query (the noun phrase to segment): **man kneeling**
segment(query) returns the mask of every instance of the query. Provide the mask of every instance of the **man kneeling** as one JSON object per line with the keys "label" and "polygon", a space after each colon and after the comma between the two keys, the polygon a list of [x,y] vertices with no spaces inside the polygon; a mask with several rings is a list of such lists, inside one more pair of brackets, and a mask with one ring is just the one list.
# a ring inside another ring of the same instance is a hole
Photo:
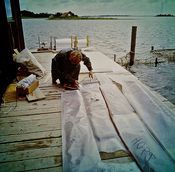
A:
{"label": "man kneeling", "polygon": [[60,85],[66,89],[78,89],[79,87],[78,79],[80,71],[80,62],[83,61],[89,71],[89,77],[93,79],[93,75],[91,63],[89,58],[84,54],[81,51],[77,50],[70,49],[64,50],[63,48],[52,60],[51,72],[52,74],[52,82],[53,84],[57,84],[56,81],[58,78],[60,82]]}

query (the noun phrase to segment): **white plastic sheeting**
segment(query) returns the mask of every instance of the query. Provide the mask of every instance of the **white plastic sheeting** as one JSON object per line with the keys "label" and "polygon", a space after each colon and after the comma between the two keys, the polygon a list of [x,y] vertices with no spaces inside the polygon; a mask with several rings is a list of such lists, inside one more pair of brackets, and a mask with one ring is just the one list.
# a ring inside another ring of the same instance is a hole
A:
{"label": "white plastic sheeting", "polygon": [[99,152],[113,152],[121,150],[126,151],[125,147],[121,145],[123,145],[123,144],[120,140],[119,136],[117,134],[109,116],[108,110],[100,90],[99,89],[99,84],[95,83],[91,83],[89,84],[84,84],[82,89],[81,90],[85,104],[86,111],[92,128],[96,143],[97,143],[98,148]]}
{"label": "white plastic sheeting", "polygon": [[157,95],[153,92],[146,86],[139,81],[137,80],[122,80],[118,78],[120,77],[114,76],[110,77],[113,81],[118,82],[122,85],[122,90],[125,96],[129,101],[131,105],[132,105],[139,116],[152,134],[162,147],[167,151],[169,155],[174,161],[175,163],[175,143],[174,145],[175,137],[175,132],[174,134],[175,128],[175,111],[174,111],[165,105],[162,101],[158,99]]}
{"label": "white plastic sheeting", "polygon": [[[158,171],[156,172],[173,171],[175,168],[175,164],[172,158],[174,150],[173,141],[175,136],[173,133],[174,129],[174,120],[173,115],[171,110],[167,113],[165,113],[165,108],[160,106],[154,101],[155,97],[151,96],[151,92],[148,90],[143,90],[137,83],[133,81],[123,82],[119,82],[122,86],[122,91],[125,95],[125,99],[128,99],[130,103],[136,112],[137,113],[129,113],[121,116],[123,109],[119,114],[113,102],[115,101],[116,97],[113,89],[107,89],[111,87],[112,82],[104,82],[108,79],[107,75],[101,74],[96,76],[99,79],[101,86],[100,86],[105,97],[107,103],[112,115],[113,120],[122,138],[137,161],[141,168],[145,171]],[[169,131],[172,126],[173,130]],[[166,133],[170,131],[170,135]],[[166,108],[166,112],[169,110]],[[161,145],[164,143],[164,146]],[[172,119],[172,123],[170,122]],[[118,82],[117,80],[114,81]],[[168,117],[165,116],[168,115]]]}
{"label": "white plastic sheeting", "polygon": [[119,131],[119,132],[125,143],[143,171],[146,172],[163,172],[174,171],[175,167],[175,164],[167,154],[166,152],[154,138],[148,130],[143,124],[136,114],[131,114],[133,115],[115,115],[114,114],[113,119]]}
{"label": "white plastic sheeting", "polygon": [[141,85],[136,82],[125,82],[124,86],[123,87],[124,94],[127,95],[128,98],[132,105],[135,109],[136,111],[147,126],[147,127],[154,136],[159,143],[168,153],[174,161],[175,163],[175,112],[174,112],[168,108],[155,98],[148,89],[146,91]]}
{"label": "white plastic sheeting", "polygon": [[91,128],[89,126],[89,122],[86,113],[85,107],[83,103],[83,99],[79,91],[67,91],[62,94],[62,102],[63,107],[62,116],[63,123],[62,127],[63,151],[63,168],[64,172],[68,172],[93,171],[93,170],[97,165],[100,161],[100,157],[98,153],[98,151],[93,135]]}
{"label": "white plastic sheeting", "polygon": [[104,96],[105,96],[106,102],[107,100],[109,105],[110,103],[110,108],[109,108],[111,112],[116,112],[111,114],[112,115],[122,115],[131,114],[135,111],[134,110],[129,103],[125,97],[116,85],[113,84],[111,80],[106,76],[108,75],[100,74],[96,74],[96,76],[100,83],[100,87],[102,91]]}
{"label": "white plastic sheeting", "polygon": [[85,106],[82,95],[81,95],[80,91],[76,90],[77,91],[67,91],[62,93],[62,125],[63,159],[63,172],[109,172],[120,171],[127,172],[131,171],[138,172],[140,171],[134,162],[130,163],[108,163],[102,162],[98,151],[97,144],[96,144],[92,130],[90,126],[89,120],[87,116]]}
{"label": "white plastic sheeting", "polygon": [[63,39],[56,39],[56,50],[59,51],[66,48],[72,48],[71,45],[71,38],[67,38]]}

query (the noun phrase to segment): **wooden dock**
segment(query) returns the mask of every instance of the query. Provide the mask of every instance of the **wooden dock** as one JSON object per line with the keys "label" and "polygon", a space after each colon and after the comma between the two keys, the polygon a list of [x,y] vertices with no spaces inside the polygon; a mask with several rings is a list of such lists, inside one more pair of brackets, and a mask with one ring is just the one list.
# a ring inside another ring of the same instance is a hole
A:
{"label": "wooden dock", "polygon": [[[45,96],[45,99],[29,103],[27,100],[17,100],[17,102],[6,103],[2,106],[0,114],[0,172],[21,171],[57,171],[61,171],[62,161],[62,155],[61,151],[62,147],[61,138],[61,122],[60,117],[61,111],[60,96],[60,92],[58,88],[53,86],[50,81],[46,82],[45,81],[46,78],[40,81],[40,85],[39,87]],[[38,58],[43,66],[47,69],[48,73],[50,72],[50,63],[52,54],[38,54]]]}
{"label": "wooden dock", "polygon": [[[40,80],[39,88],[45,96],[45,99],[40,100],[33,102],[29,102],[26,100],[19,100],[4,104],[1,108],[0,115],[0,172],[34,171],[41,172],[56,172],[63,171],[62,146],[62,123],[61,114],[62,110],[61,101],[61,95],[64,90],[52,85],[50,73],[51,65],[51,60],[56,54],[48,51],[47,53],[34,53],[34,55],[37,59],[47,71],[47,75]],[[121,116],[115,117],[115,108],[111,102],[108,94],[110,90],[107,90],[106,83],[109,78],[116,82],[116,85],[123,91],[122,95],[126,93],[130,93],[127,86],[122,82],[129,81],[133,81],[140,84],[140,81],[127,71],[98,51],[90,50],[84,52],[90,57],[94,70],[95,74],[100,82],[102,90],[109,106],[111,105],[110,109],[113,114],[113,125],[118,128],[119,132],[124,139],[125,144],[130,145],[130,137],[126,137],[127,130],[133,130],[129,122],[134,120],[138,121],[137,112],[134,110],[131,114],[127,113],[122,120]],[[106,152],[99,152],[101,161],[107,165],[112,163],[118,169],[122,171],[139,171],[144,169],[144,167],[138,163],[142,163],[142,159],[138,158],[141,153],[133,147],[128,146],[125,151],[116,151],[108,153]],[[155,96],[153,101],[158,99],[160,104],[160,102],[173,112],[175,112],[175,106],[169,102],[164,98],[156,93],[147,91]],[[149,132],[145,128],[145,124],[142,126],[139,120],[138,127],[142,127],[135,133],[139,135],[142,134],[144,139],[144,132],[147,139],[144,144],[150,146],[148,142],[150,138]],[[82,66],[79,82],[87,79],[88,75],[85,68]],[[172,162],[169,164],[174,166],[174,153],[175,147],[171,147],[172,152],[168,153],[167,160],[170,154]],[[121,124],[124,120],[126,123],[123,128]],[[134,145],[140,146],[136,139]],[[162,148],[154,150],[157,151],[162,151]],[[132,100],[132,95],[127,98]],[[148,155],[148,147],[145,147],[146,150]],[[153,168],[157,167],[150,163]],[[149,129],[152,127],[146,124]],[[106,81],[104,76],[108,76]],[[150,90],[145,85],[144,88]],[[121,101],[119,98],[115,101]],[[173,122],[175,117],[172,116]],[[136,154],[132,153],[136,150]],[[169,144],[166,144],[168,149]],[[114,170],[107,170],[111,172]],[[158,155],[162,155],[161,153],[156,155]],[[156,143],[151,143],[152,145]],[[133,101],[132,108],[134,103]]]}

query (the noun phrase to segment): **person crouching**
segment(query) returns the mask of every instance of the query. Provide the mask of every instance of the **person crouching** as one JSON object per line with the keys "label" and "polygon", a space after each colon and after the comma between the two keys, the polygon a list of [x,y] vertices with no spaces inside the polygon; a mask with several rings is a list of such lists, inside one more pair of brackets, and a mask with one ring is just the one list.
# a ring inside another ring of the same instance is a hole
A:
{"label": "person crouching", "polygon": [[92,78],[93,78],[92,66],[89,58],[79,50],[67,49],[63,49],[52,59],[51,70],[52,78],[52,82],[53,84],[57,84],[56,81],[58,78],[60,82],[60,86],[64,87],[66,89],[78,89],[79,87],[78,79],[80,71],[80,62],[83,61],[89,71],[89,77]]}

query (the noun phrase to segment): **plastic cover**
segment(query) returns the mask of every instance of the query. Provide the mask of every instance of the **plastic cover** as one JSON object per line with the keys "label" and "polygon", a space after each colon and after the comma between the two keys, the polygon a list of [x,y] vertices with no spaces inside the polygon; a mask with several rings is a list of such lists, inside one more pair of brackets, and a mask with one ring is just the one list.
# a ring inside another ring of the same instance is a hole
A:
{"label": "plastic cover", "polygon": [[67,91],[62,93],[62,128],[63,162],[63,172],[97,172],[101,171],[106,172],[123,171],[127,172],[132,171],[136,171],[134,172],[140,171],[135,163],[108,163],[102,162],[99,154],[97,145],[95,141],[94,137],[86,112],[85,104],[83,102],[83,98],[80,91]]}

